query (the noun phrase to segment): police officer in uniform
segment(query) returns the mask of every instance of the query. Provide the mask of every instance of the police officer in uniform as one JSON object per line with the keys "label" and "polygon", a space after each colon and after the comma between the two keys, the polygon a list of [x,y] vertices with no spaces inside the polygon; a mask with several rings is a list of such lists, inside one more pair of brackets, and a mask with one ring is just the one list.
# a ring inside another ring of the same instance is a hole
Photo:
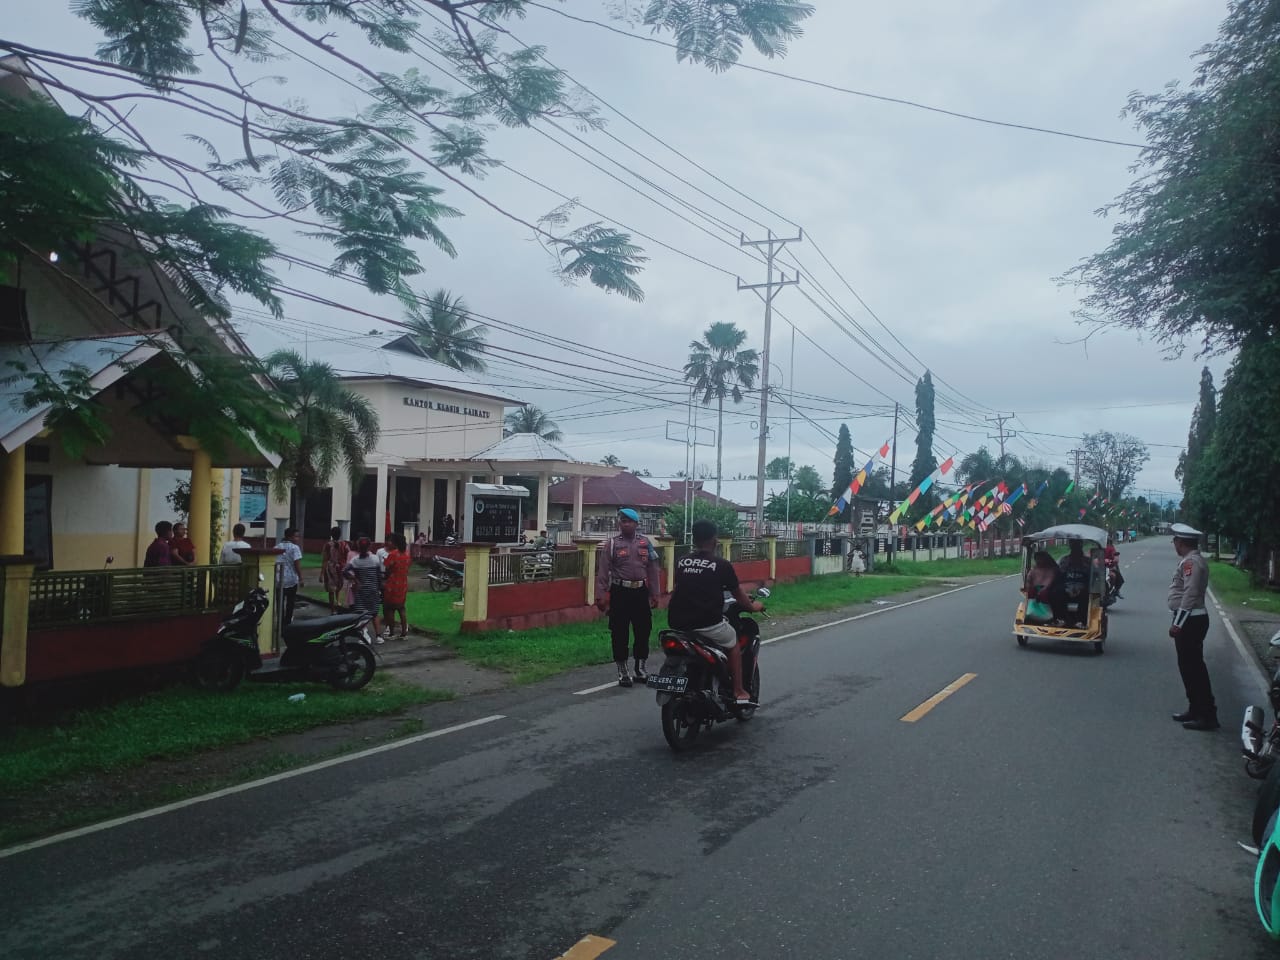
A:
{"label": "police officer in uniform", "polygon": [[633,686],[627,662],[629,632],[634,631],[635,678],[643,683],[647,676],[645,668],[652,625],[652,609],[657,607],[661,586],[661,569],[657,552],[648,537],[637,532],[639,516],[634,509],[624,508],[619,511],[619,534],[602,543],[597,552],[596,607],[607,613],[614,657],[618,670],[618,686]]}
{"label": "police officer in uniform", "polygon": [[1169,634],[1175,641],[1178,664],[1188,703],[1187,711],[1171,715],[1188,730],[1211,731],[1218,729],[1217,711],[1203,654],[1203,647],[1210,623],[1205,603],[1209,579],[1208,563],[1198,550],[1201,532],[1181,523],[1171,524],[1174,548],[1179,558],[1172,580],[1168,598],[1172,619]]}

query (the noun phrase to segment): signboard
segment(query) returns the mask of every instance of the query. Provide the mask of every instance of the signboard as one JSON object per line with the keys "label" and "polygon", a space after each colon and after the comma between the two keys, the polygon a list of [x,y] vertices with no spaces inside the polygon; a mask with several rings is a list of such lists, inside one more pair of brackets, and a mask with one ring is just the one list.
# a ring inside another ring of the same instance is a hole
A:
{"label": "signboard", "polygon": [[530,495],[528,489],[519,485],[467,483],[465,487],[463,539],[468,542],[502,545],[517,545],[520,541],[522,530],[522,500]]}

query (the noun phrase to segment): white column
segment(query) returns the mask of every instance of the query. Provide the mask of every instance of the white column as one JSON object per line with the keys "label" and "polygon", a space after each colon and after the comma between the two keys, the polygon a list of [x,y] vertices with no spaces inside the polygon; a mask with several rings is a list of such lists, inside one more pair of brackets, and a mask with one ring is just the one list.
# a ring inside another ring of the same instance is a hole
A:
{"label": "white column", "polygon": [[583,529],[583,508],[584,486],[584,477],[576,476],[573,480],[573,533],[578,535]]}
{"label": "white column", "polygon": [[384,462],[376,465],[377,485],[375,505],[374,530],[371,535],[375,543],[383,540],[385,533],[387,502],[388,476],[389,476],[388,465]]}
{"label": "white column", "polygon": [[548,521],[548,500],[550,480],[550,474],[538,474],[538,482],[536,524],[536,528],[539,532],[546,529]]}
{"label": "white column", "polygon": [[[430,475],[422,475],[420,479],[420,491],[419,532],[426,532],[429,527],[434,527],[434,492],[435,488],[434,477]],[[430,532],[434,537],[434,529]]]}
{"label": "white column", "polygon": [[241,504],[241,490],[242,468],[234,467],[228,470],[228,483],[227,508],[224,526],[224,539],[231,539],[231,530],[234,525],[240,522]]}

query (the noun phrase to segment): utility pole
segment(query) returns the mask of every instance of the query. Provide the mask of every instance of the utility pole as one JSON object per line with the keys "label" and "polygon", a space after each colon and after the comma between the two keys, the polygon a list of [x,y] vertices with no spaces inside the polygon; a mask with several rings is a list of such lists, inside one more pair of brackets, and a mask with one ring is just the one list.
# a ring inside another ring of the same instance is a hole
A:
{"label": "utility pole", "polygon": [[1080,466],[1081,458],[1085,451],[1079,447],[1067,452],[1074,457],[1074,466],[1073,483],[1078,486],[1080,474]]}
{"label": "utility pole", "polygon": [[[893,444],[891,455],[891,474],[889,494],[889,500],[890,512],[892,512],[895,498],[894,489],[896,482],[896,459],[898,440],[899,403],[895,401],[894,410]],[[896,533],[890,524],[888,546],[888,563],[892,567],[896,550]]]}
{"label": "utility pole", "polygon": [[803,230],[794,238],[775,238],[770,229],[765,240],[747,240],[744,235],[740,235],[740,247],[762,247],[766,249],[767,280],[763,284],[744,284],[740,277],[737,281],[737,290],[753,290],[765,304],[763,348],[761,358],[761,403],[759,423],[756,512],[756,536],[760,535],[764,528],[764,501],[769,383],[769,371],[772,304],[774,298],[784,286],[799,284],[799,276],[789,279],[779,270],[780,280],[774,281],[774,259],[788,242],[803,242]]}
{"label": "utility pole", "polygon": [[990,422],[995,423],[998,431],[997,435],[988,434],[987,439],[997,439],[999,443],[1000,455],[999,468],[1002,473],[1005,469],[1006,440],[1018,436],[1015,431],[1006,431],[1004,424],[1016,416],[1012,415],[996,414],[995,416],[983,418]]}

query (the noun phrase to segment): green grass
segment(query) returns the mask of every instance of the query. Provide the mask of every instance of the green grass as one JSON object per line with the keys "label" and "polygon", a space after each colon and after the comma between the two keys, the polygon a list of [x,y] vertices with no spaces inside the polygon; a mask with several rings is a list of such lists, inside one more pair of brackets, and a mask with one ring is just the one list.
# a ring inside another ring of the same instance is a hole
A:
{"label": "green grass", "polygon": [[462,617],[462,607],[453,605],[462,599],[462,591],[454,590],[443,593],[435,593],[423,590],[410,592],[406,600],[406,614],[408,621],[412,626],[425,631],[434,636],[445,636],[459,633]]}
{"label": "green grass", "polygon": [[1258,585],[1250,585],[1248,572],[1223,562],[1212,561],[1210,569],[1210,587],[1216,596],[1227,606],[1243,606],[1254,610],[1280,615],[1280,592]]}
{"label": "green grass", "polygon": [[[0,741],[0,781],[12,792],[79,775],[127,770],[152,760],[178,758],[263,737],[304,730],[322,725],[393,713],[411,705],[447,699],[451,696],[379,675],[368,687],[355,693],[341,692],[313,683],[246,682],[230,694],[205,692],[179,685],[104,707],[74,712],[54,722],[11,726]],[[289,702],[289,695],[306,693],[304,702]]]}
{"label": "green grass", "polygon": [[[1021,572],[1023,559],[1019,556],[969,559],[965,558],[943,559],[931,561],[915,561],[899,559],[891,569],[899,574],[915,576],[933,577],[1002,576]],[[884,568],[879,564],[877,570]]]}

